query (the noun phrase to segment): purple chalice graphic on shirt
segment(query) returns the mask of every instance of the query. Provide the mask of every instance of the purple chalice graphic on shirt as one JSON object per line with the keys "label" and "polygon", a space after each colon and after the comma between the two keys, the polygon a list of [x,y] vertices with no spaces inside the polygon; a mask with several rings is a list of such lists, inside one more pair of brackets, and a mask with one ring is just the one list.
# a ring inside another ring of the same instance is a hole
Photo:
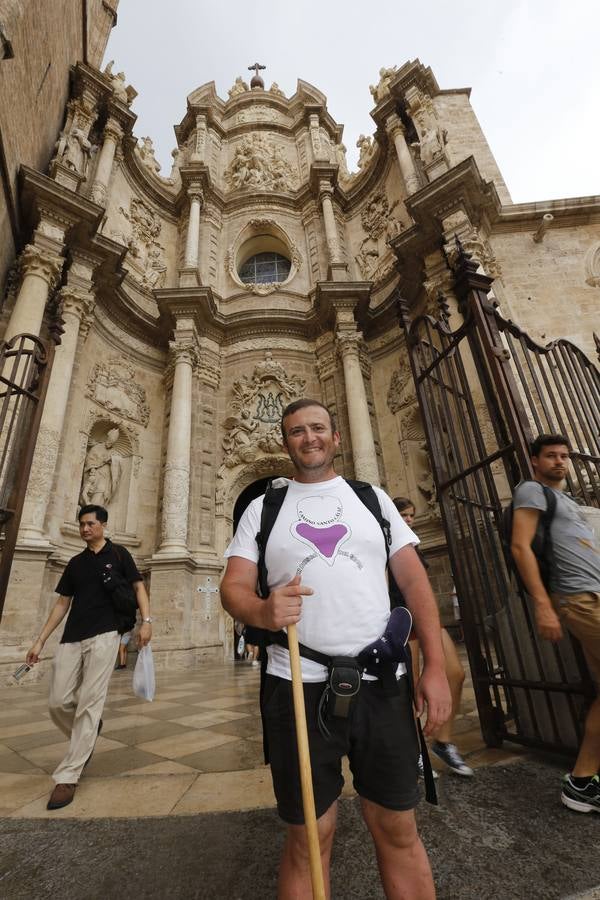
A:
{"label": "purple chalice graphic on shirt", "polygon": [[347,525],[340,521],[343,511],[342,504],[338,498],[331,496],[312,496],[301,499],[297,505],[298,520],[291,525],[291,532],[293,536],[305,544],[322,559],[330,565],[334,564],[337,553],[340,547],[351,535],[351,530]]}

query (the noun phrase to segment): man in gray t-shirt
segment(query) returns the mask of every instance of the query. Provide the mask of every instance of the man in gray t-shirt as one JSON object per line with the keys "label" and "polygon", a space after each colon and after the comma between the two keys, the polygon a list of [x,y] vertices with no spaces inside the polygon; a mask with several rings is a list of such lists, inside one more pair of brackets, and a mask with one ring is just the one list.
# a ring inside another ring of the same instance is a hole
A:
{"label": "man in gray t-shirt", "polygon": [[[513,498],[514,509],[511,551],[519,572],[534,605],[537,630],[541,636],[552,641],[561,640],[563,624],[581,642],[595,684],[600,685],[600,549],[576,502],[562,492],[568,469],[570,451],[568,439],[561,435],[541,435],[531,445],[531,458],[535,480],[518,485]],[[600,811],[600,697],[597,696],[588,713],[584,736],[573,771],[563,781],[562,802],[571,809],[582,812]],[[557,503],[550,527],[553,555],[553,566],[550,578],[550,596],[542,581],[537,560],[531,546],[542,513],[548,508],[542,484],[554,491]]]}

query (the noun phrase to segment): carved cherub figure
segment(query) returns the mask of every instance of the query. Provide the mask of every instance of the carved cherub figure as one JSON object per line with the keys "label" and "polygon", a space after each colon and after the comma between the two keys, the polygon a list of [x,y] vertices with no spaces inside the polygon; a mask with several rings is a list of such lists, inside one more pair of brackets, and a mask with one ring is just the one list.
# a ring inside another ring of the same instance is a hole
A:
{"label": "carved cherub figure", "polygon": [[235,80],[234,85],[228,91],[229,99],[239,94],[249,90],[248,84],[243,80],[241,76],[237,76]]}

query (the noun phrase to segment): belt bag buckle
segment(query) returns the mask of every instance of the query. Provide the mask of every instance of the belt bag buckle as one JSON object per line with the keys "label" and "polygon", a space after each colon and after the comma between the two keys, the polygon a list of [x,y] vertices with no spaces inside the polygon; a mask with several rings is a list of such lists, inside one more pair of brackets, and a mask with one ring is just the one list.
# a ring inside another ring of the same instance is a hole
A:
{"label": "belt bag buckle", "polygon": [[352,657],[333,657],[329,669],[328,685],[329,689],[328,710],[329,715],[341,718],[347,718],[353,698],[357,695],[361,685],[362,670],[358,665],[356,659]]}

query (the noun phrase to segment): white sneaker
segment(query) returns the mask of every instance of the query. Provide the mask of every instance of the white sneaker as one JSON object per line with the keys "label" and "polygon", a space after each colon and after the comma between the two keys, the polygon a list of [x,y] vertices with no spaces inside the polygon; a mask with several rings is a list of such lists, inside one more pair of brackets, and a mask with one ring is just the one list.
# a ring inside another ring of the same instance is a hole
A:
{"label": "white sneaker", "polygon": [[474,774],[474,770],[467,765],[454,744],[435,741],[431,747],[432,752],[440,759],[456,774],[466,777],[472,777]]}
{"label": "white sneaker", "polygon": [[253,667],[257,667],[260,665],[259,661],[255,659],[255,660],[252,661],[252,665]]}

